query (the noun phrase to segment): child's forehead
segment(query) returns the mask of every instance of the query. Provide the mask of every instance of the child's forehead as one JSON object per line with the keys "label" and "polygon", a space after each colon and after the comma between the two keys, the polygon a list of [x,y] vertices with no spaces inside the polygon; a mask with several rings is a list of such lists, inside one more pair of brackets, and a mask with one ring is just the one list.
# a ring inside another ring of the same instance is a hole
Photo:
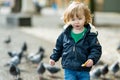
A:
{"label": "child's forehead", "polygon": [[84,11],[82,10],[73,10],[70,14],[70,18],[74,18],[75,17],[79,18],[84,16]]}

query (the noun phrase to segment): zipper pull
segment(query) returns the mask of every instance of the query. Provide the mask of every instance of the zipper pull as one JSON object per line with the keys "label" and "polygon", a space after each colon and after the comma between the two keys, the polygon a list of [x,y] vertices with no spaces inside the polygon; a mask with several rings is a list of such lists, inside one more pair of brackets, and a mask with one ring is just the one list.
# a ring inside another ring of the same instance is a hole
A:
{"label": "zipper pull", "polygon": [[73,48],[73,53],[75,50],[75,45]]}

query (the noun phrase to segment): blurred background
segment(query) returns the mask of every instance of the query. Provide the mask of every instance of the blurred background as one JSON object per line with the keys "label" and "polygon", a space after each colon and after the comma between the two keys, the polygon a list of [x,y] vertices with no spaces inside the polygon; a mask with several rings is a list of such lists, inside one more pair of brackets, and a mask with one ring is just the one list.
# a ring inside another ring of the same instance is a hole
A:
{"label": "blurred background", "polygon": [[[56,63],[56,67],[54,68],[50,68],[52,67],[48,65],[49,59],[49,57],[55,44],[56,39],[61,32],[62,32],[64,24],[63,20],[61,18],[65,9],[73,0],[0,0],[0,38],[1,36],[0,43],[0,47],[1,45],[0,52],[0,69],[1,67],[0,74],[0,80],[13,80],[17,76],[19,80],[63,80],[63,69],[62,71],[60,60]],[[102,53],[103,51],[100,61],[93,68],[91,72],[91,80],[120,80],[120,72],[119,68],[120,56],[120,10],[119,6],[120,0],[80,0],[81,2],[85,2],[89,7],[93,16],[93,23],[96,27],[99,33],[98,37],[102,46]],[[10,73],[11,68],[10,64],[18,60],[19,64],[18,62],[16,66],[19,70],[20,68],[21,75],[17,74],[13,75],[11,71]],[[22,55],[23,57],[19,59],[20,58],[13,60],[14,56],[10,57],[9,53],[11,52],[12,56],[14,53],[18,55]],[[42,68],[39,73],[38,69],[40,69],[41,63],[44,63],[44,66],[46,70],[41,72],[41,70],[45,70]],[[33,57],[37,55],[37,57],[39,52],[39,57],[34,59]],[[27,46],[26,50],[23,49],[23,46]],[[44,57],[41,57],[41,53],[43,54],[44,52]],[[32,54],[32,59],[30,58],[31,56]],[[42,52],[41,50],[42,47]]]}

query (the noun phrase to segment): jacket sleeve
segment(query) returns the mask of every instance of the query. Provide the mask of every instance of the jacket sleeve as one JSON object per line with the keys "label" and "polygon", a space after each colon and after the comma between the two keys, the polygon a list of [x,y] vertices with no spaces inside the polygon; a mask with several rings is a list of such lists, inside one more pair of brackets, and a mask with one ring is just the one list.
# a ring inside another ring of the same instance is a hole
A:
{"label": "jacket sleeve", "polygon": [[90,47],[89,45],[90,56],[89,54],[88,59],[92,59],[94,64],[96,64],[100,58],[102,53],[102,48],[97,37],[97,34],[93,33],[92,32],[89,36],[89,41]]}
{"label": "jacket sleeve", "polygon": [[52,53],[50,57],[51,60],[52,58],[55,62],[58,61],[62,54],[63,44],[62,46],[63,42],[63,33],[61,33],[57,39],[56,41],[55,48],[54,48]]}

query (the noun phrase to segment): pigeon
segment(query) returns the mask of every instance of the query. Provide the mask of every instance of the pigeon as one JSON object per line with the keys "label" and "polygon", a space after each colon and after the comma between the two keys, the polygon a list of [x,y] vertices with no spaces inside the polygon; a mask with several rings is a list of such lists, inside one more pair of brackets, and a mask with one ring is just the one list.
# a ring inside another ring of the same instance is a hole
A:
{"label": "pigeon", "polygon": [[40,46],[40,47],[37,53],[35,54],[40,54],[40,58],[41,60],[45,57],[44,52],[45,54],[45,49],[44,48]]}
{"label": "pigeon", "polygon": [[95,65],[95,66],[104,65],[104,62],[100,60],[101,61],[98,61]]}
{"label": "pigeon", "polygon": [[112,71],[112,72],[115,77],[115,74],[119,71],[120,67],[119,66],[119,62],[117,62],[113,63],[110,67],[110,71]]}
{"label": "pigeon", "polygon": [[117,48],[118,53],[120,53],[120,44]]}
{"label": "pigeon", "polygon": [[12,58],[11,59],[6,65],[7,66],[11,65],[12,64],[16,65],[20,64],[20,60],[18,56],[16,56]]}
{"label": "pigeon", "polygon": [[12,51],[8,51],[8,55],[11,57],[17,56],[18,55],[16,51],[10,52]]}
{"label": "pigeon", "polygon": [[22,51],[27,51],[27,43],[25,41],[22,46]]}
{"label": "pigeon", "polygon": [[54,74],[59,72],[61,69],[60,68],[56,66],[52,66],[48,64],[43,63],[45,64],[44,65],[46,69],[51,75],[51,77],[54,77]]}
{"label": "pigeon", "polygon": [[4,42],[4,43],[9,44],[11,41],[11,37],[9,35],[8,37]]}
{"label": "pigeon", "polygon": [[35,55],[29,58],[30,61],[34,64],[39,64],[42,60],[41,56],[43,55],[40,54],[36,54],[38,55]]}
{"label": "pigeon", "polygon": [[18,80],[20,80],[20,70],[16,65],[12,64],[11,63],[9,71],[11,75],[12,75]]}
{"label": "pigeon", "polygon": [[45,54],[45,49],[44,48],[40,46],[38,50],[39,51],[34,54],[40,54],[42,59],[45,57],[44,52]]}
{"label": "pigeon", "polygon": [[39,75],[39,79],[42,80],[43,78],[43,76],[42,76],[45,72],[46,70],[43,64],[45,63],[41,62],[40,62],[37,68],[37,72]]}
{"label": "pigeon", "polygon": [[90,74],[92,78],[100,78],[101,76],[101,69],[99,68],[94,68],[94,70],[90,73],[92,74]]}
{"label": "pigeon", "polygon": [[29,60],[33,63],[38,64],[42,61],[44,57],[44,54],[45,50],[41,47],[40,47],[37,53],[33,53],[28,56],[28,60]]}
{"label": "pigeon", "polygon": [[39,53],[40,52],[44,53],[45,51],[45,49],[44,48],[40,46],[38,52]]}
{"label": "pigeon", "polygon": [[35,53],[30,53],[28,56],[28,58],[32,58],[34,56],[38,54],[41,54],[41,57],[44,57],[44,52],[45,52],[44,48],[40,46],[37,52]]}
{"label": "pigeon", "polygon": [[47,70],[52,74],[56,73],[60,71],[60,68],[53,66],[49,67],[46,67]]}
{"label": "pigeon", "polygon": [[10,62],[9,60],[8,63],[4,66],[8,66],[12,64],[16,65],[16,66],[21,63],[22,55],[23,55],[23,51],[19,52],[21,53],[17,53],[19,54],[11,58]]}
{"label": "pigeon", "polygon": [[109,64],[105,64],[100,70],[102,75],[104,76],[109,72],[108,65]]}

